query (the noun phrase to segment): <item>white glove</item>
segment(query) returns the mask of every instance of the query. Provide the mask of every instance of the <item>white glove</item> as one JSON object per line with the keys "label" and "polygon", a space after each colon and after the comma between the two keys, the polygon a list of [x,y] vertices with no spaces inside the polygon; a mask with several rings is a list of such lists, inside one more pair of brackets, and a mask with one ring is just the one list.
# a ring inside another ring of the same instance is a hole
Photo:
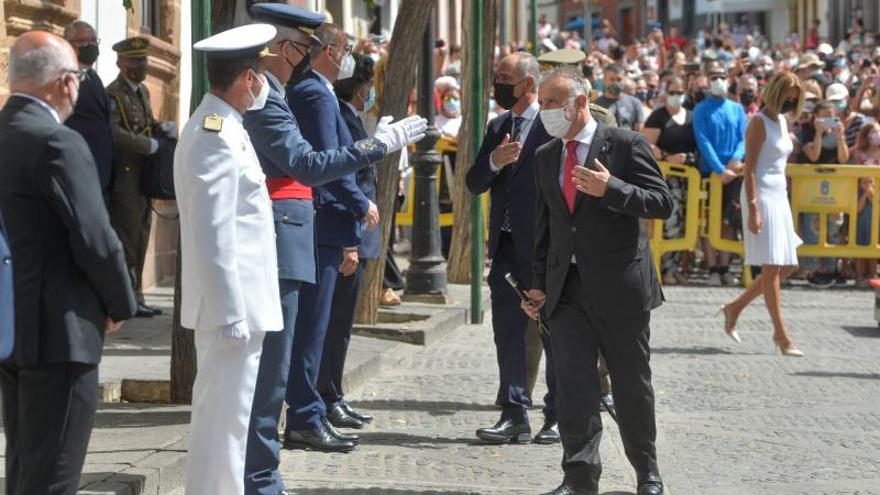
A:
{"label": "white glove", "polygon": [[167,135],[171,137],[177,137],[178,131],[176,123],[172,121],[166,121],[159,124],[159,128]]}
{"label": "white glove", "polygon": [[246,320],[243,320],[233,324],[222,326],[223,337],[230,339],[246,341],[250,339],[250,332]]}
{"label": "white glove", "polygon": [[150,155],[151,155],[157,152],[159,148],[159,142],[158,140],[153,138],[149,138],[150,140],[150,149],[148,153]]}
{"label": "white glove", "polygon": [[427,120],[417,115],[406,118],[392,124],[393,117],[389,116],[382,117],[378,123],[374,136],[374,138],[382,142],[387,147],[387,153],[391,153],[401,149],[424,138],[427,127]]}

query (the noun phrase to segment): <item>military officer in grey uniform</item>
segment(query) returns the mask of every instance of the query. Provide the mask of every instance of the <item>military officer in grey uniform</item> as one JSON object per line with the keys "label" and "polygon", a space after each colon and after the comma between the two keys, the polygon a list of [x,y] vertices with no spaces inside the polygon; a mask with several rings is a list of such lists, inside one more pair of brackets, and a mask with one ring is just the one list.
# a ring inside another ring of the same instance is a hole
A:
{"label": "military officer in grey uniform", "polygon": [[160,310],[145,305],[141,285],[142,274],[151,225],[152,214],[149,199],[142,195],[140,188],[141,171],[147,158],[158,150],[159,142],[151,136],[158,126],[177,132],[172,122],[158,124],[152,113],[149,91],[143,83],[147,75],[149,42],[146,38],[134,37],[119,42],[112,47],[118,57],[119,76],[106,88],[111,100],[111,125],[113,133],[115,160],[115,178],[109,201],[109,210],[112,224],[124,246],[126,262],[138,303],[137,317],[150,317],[161,314]]}
{"label": "military officer in grey uniform", "polygon": [[[537,378],[543,348],[537,332],[526,332],[527,340],[526,346],[527,356],[526,364],[527,368],[527,390],[530,396]],[[582,50],[566,48],[545,53],[538,58],[538,62],[542,64],[542,68],[550,68],[562,65],[580,66],[586,58],[586,54]],[[609,407],[614,407],[613,399],[611,393],[611,383],[608,370],[603,357],[600,352],[598,368],[600,381],[600,388],[602,395],[601,409],[604,410]],[[599,121],[611,127],[617,127],[616,119],[612,113],[603,107],[592,102],[596,92],[592,92],[589,106],[591,115]]]}

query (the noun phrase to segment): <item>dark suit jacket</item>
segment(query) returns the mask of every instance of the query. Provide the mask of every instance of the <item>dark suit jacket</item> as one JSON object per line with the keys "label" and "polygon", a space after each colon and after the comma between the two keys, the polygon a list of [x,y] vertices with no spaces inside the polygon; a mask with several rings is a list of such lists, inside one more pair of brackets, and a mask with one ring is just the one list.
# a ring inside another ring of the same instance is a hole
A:
{"label": "dark suit jacket", "polygon": [[78,99],[74,111],[66,121],[65,125],[78,132],[85,140],[89,147],[96,165],[102,192],[107,200],[112,186],[114,159],[113,134],[110,119],[110,99],[99,76],[94,70],[90,69],[87,78],[80,86]]}
{"label": "dark suit jacket", "polygon": [[22,97],[12,96],[0,113],[0,178],[0,208],[3,212],[7,236],[14,260],[15,322],[15,349],[10,361],[19,365],[67,362],[96,363],[100,361],[103,343],[105,319],[108,315],[118,321],[132,317],[136,307],[121,244],[111,225],[103,202],[92,156],[83,138],[76,132],[60,124],[38,103]]}
{"label": "dark suit jacket", "polygon": [[[247,112],[244,117],[244,125],[257,154],[262,170],[267,177],[289,177],[305,185],[319,185],[335,180],[365,167],[371,168],[369,164],[384,157],[384,146],[349,147],[316,151],[303,136],[299,125],[285,99],[285,89],[272,77],[267,77],[270,85],[266,106],[261,110]],[[286,199],[273,201],[279,271],[279,278],[310,283],[316,282],[314,207],[311,200]]]}
{"label": "dark suit jacket", "polygon": [[[474,194],[480,194],[490,190],[489,257],[493,257],[497,249],[505,208],[510,208],[509,216],[513,240],[517,251],[524,260],[531,262],[534,244],[534,167],[535,149],[553,139],[545,130],[539,116],[536,116],[522,149],[518,162],[505,167],[497,173],[490,169],[490,155],[507,134],[512,133],[513,113],[508,111],[492,120],[488,125],[487,130],[473,166],[467,171],[466,182],[469,190]],[[529,280],[522,280],[522,284],[529,286]]]}
{"label": "dark suit jacket", "polygon": [[0,360],[7,359],[13,350],[15,332],[14,317],[13,277],[11,253],[6,239],[2,216],[0,216]]}
{"label": "dark suit jacket", "polygon": [[[381,230],[378,226],[372,230],[365,228],[362,233],[359,254],[359,259],[376,259],[379,255],[381,240]],[[356,181],[359,188],[370,201],[377,204],[377,179],[374,167],[370,166],[359,170],[356,174]],[[357,141],[368,137],[361,118],[345,103],[340,100],[340,109],[343,117],[353,139]]]}
{"label": "dark suit jacket", "polygon": [[532,286],[546,293],[545,315],[550,316],[557,306],[573,254],[587,299],[585,303],[601,317],[623,318],[643,313],[660,305],[663,297],[641,219],[667,219],[671,214],[673,200],[645,138],[631,131],[609,127],[599,121],[586,162],[591,167],[597,157],[612,174],[605,196],[601,199],[577,193],[573,214],[569,213],[559,182],[560,170],[563,166],[563,144],[561,139],[555,139],[537,150],[535,158],[536,199],[535,204],[535,247]]}
{"label": "dark suit jacket", "polygon": [[[335,96],[316,73],[312,71],[301,79],[287,88],[287,98],[291,108],[298,121],[309,123],[302,128],[303,135],[315,150],[329,150],[352,145],[353,141],[341,113]],[[314,199],[317,208],[316,219],[317,242],[322,245],[346,247],[356,247],[360,244],[363,220],[369,208],[368,200],[357,186],[354,172],[339,179],[313,189]]]}

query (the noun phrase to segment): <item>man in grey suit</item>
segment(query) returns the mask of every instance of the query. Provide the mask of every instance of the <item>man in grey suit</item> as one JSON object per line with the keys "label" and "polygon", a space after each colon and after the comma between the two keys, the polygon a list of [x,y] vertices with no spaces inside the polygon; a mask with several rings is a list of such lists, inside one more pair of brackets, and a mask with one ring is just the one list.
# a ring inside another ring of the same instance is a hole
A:
{"label": "man in grey suit", "polygon": [[601,466],[599,451],[602,427],[599,411],[599,381],[595,364],[599,350],[603,351],[609,368],[624,449],[638,477],[638,495],[662,495],[663,487],[656,461],[654,403],[649,362],[650,311],[661,304],[663,298],[641,219],[668,218],[672,208],[671,196],[645,139],[635,132],[606,126],[592,118],[589,109],[589,85],[576,68],[560,67],[544,73],[539,91],[542,121],[548,133],[556,138],[536,151],[535,245],[531,301],[522,307],[534,319],[542,308],[548,325],[555,364],[559,429],[564,451],[563,463],[564,481],[551,495],[597,495]]}
{"label": "man in grey suit", "polygon": [[135,315],[136,304],[128,276],[122,245],[110,224],[92,154],[82,136],[62,124],[75,107],[80,82],[84,76],[71,46],[58,36],[33,30],[18,37],[9,54],[10,98],[0,113],[0,203],[14,265],[15,319],[15,345],[12,355],[0,364],[0,383],[6,439],[6,494],[75,494],[94,419],[97,398],[98,370],[105,332],[119,330],[122,321]]}

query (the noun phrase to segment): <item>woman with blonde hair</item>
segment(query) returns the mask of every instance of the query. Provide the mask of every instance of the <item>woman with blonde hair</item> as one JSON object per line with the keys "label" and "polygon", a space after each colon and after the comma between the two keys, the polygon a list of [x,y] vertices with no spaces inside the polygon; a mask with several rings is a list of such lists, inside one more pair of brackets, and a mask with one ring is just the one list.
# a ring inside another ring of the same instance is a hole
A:
{"label": "woman with blonde hair", "polygon": [[746,131],[746,151],[744,169],[744,186],[741,192],[741,204],[748,206],[742,209],[744,232],[745,256],[744,265],[762,265],[762,271],[751,286],[735,300],[720,309],[725,318],[725,333],[739,344],[741,340],[735,326],[738,315],[756,298],[762,293],[774,327],[773,341],[783,356],[803,357],[788,334],[782,320],[780,298],[780,282],[798,267],[797,248],[802,242],[795,231],[787,195],[786,164],[793,145],[789,135],[786,114],[796,118],[804,106],[804,87],[792,72],[783,72],[775,76],[764,90],[762,109],[750,122]]}

